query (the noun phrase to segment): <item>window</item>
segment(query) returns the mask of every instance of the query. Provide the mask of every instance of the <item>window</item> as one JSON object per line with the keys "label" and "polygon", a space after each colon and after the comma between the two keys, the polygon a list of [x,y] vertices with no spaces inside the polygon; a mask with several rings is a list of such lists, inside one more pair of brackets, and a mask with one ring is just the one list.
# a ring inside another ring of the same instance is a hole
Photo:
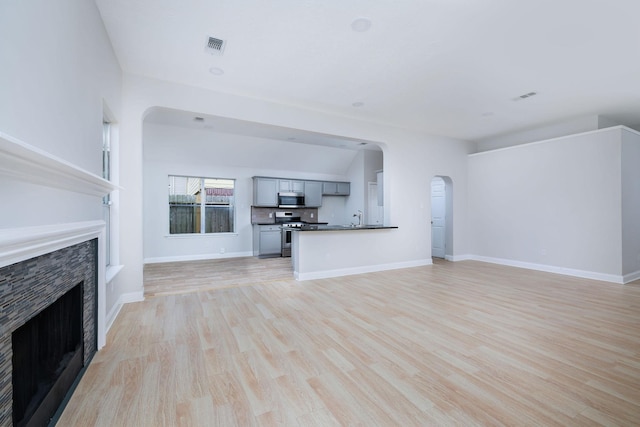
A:
{"label": "window", "polygon": [[230,233],[235,232],[234,194],[235,180],[227,179],[175,176],[169,175],[169,234],[197,234]]}
{"label": "window", "polygon": [[[111,129],[109,121],[103,120],[103,137],[102,160],[102,177],[107,180],[111,180],[111,143],[110,139]],[[106,266],[111,266],[111,218],[111,195],[109,194],[103,197],[103,218],[106,225],[106,229],[105,233],[106,237]]]}

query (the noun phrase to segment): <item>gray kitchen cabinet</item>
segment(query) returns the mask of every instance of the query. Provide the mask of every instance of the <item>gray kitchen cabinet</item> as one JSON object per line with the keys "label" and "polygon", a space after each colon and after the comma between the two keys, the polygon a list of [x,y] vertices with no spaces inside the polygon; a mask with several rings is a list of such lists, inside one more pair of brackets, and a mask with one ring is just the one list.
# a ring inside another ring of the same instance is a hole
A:
{"label": "gray kitchen cabinet", "polygon": [[285,179],[279,179],[279,192],[296,192],[303,193],[305,190],[305,183],[304,181]]}
{"label": "gray kitchen cabinet", "polygon": [[346,196],[350,195],[350,183],[346,182],[338,182],[337,185],[337,194]]}
{"label": "gray kitchen cabinet", "polygon": [[304,183],[305,203],[305,207],[320,207],[322,204],[323,186],[323,182],[317,181],[307,181]]}
{"label": "gray kitchen cabinet", "polygon": [[278,207],[278,179],[273,178],[253,177],[253,206],[264,207]]}
{"label": "gray kitchen cabinet", "polygon": [[254,255],[259,256],[281,255],[281,229],[279,225],[254,225]]}
{"label": "gray kitchen cabinet", "polygon": [[349,196],[350,192],[350,182],[323,182],[323,195]]}
{"label": "gray kitchen cabinet", "polygon": [[335,195],[337,192],[337,183],[335,182],[324,182],[323,185],[323,195]]}

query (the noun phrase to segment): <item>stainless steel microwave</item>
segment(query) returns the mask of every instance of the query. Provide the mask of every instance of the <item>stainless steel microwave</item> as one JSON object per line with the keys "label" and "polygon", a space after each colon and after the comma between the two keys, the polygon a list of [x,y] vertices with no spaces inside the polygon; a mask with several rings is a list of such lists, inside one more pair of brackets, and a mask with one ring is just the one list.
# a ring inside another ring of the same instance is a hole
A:
{"label": "stainless steel microwave", "polygon": [[278,195],[278,208],[298,208],[305,207],[305,198],[304,193],[296,192],[279,192]]}

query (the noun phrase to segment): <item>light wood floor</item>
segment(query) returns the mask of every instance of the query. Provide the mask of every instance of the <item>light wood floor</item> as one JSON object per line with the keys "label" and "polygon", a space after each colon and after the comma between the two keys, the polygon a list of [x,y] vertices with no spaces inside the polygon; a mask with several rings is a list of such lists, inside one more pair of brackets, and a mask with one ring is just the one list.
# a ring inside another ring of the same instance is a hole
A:
{"label": "light wood floor", "polygon": [[260,284],[154,297],[124,307],[108,334],[108,345],[96,355],[59,422],[60,426],[451,426],[580,426],[603,425],[631,426],[640,424],[640,286],[611,284],[470,261],[452,263],[440,262],[432,266],[313,281],[273,280]]}
{"label": "light wood floor", "polygon": [[144,285],[146,297],[164,295],[168,295],[251,285],[279,280],[287,280],[293,277],[291,258],[285,257],[268,258],[262,259],[255,257],[241,257],[235,258],[197,261],[150,264],[144,265]]}

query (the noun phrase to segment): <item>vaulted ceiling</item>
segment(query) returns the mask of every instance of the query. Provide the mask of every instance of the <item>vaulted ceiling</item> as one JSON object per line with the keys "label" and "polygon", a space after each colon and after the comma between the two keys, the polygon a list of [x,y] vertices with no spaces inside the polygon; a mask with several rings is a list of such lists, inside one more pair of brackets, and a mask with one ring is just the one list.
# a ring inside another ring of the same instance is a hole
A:
{"label": "vaulted ceiling", "polygon": [[[125,72],[225,92],[394,125],[467,140],[475,140],[593,114],[602,115],[618,123],[634,127],[640,126],[640,0],[585,1],[581,0],[249,0],[96,0],[118,59]],[[222,55],[209,53],[206,48],[210,36],[225,41]]]}

